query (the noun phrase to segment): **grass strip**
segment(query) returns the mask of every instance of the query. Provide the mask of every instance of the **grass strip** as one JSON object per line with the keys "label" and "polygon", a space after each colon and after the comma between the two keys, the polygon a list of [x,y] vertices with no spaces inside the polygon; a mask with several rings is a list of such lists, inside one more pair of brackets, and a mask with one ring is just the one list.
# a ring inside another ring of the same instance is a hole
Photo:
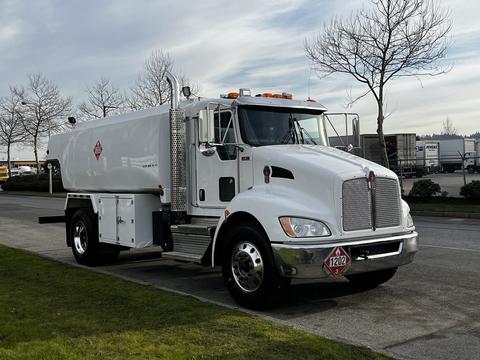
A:
{"label": "grass strip", "polygon": [[361,348],[336,342],[239,312],[199,301],[195,299],[128,282],[111,276],[101,274],[51,261],[22,251],[0,246],[0,359],[154,359],[305,359],[386,359],[383,355]]}
{"label": "grass strip", "polygon": [[459,198],[434,198],[430,199],[423,200],[417,199],[406,199],[412,211],[417,211],[444,212],[471,213],[480,213],[480,203],[477,203],[463,199]]}

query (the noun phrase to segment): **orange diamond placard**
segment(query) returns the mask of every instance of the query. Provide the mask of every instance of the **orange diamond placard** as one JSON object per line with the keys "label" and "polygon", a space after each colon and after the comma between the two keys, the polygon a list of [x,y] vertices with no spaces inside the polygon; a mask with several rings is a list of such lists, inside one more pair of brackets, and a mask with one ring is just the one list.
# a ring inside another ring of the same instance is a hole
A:
{"label": "orange diamond placard", "polygon": [[103,150],[102,146],[100,142],[101,141],[97,141],[96,145],[94,147],[93,152],[97,160],[99,160],[100,157]]}
{"label": "orange diamond placard", "polygon": [[347,252],[341,247],[335,247],[330,253],[324,260],[324,268],[328,270],[334,277],[339,277],[347,270],[351,263],[351,259]]}

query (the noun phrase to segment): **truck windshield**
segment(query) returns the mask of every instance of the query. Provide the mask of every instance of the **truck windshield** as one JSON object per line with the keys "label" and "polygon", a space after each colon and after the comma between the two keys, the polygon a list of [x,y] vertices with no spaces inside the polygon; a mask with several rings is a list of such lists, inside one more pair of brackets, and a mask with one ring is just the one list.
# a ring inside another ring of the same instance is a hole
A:
{"label": "truck windshield", "polygon": [[323,120],[320,112],[316,111],[312,112],[305,109],[280,108],[249,106],[244,106],[239,108],[239,126],[243,142],[250,145],[255,146],[277,145],[284,144],[302,144],[327,145],[326,137]]}

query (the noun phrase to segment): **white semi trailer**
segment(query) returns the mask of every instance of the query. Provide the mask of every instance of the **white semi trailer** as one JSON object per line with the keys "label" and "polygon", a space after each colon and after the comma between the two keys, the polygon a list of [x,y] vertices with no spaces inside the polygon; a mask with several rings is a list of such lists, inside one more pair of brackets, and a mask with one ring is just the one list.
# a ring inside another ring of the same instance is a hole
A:
{"label": "white semi trailer", "polygon": [[416,142],[417,173],[421,174],[426,173],[432,173],[440,171],[440,160],[439,145],[439,141],[433,140],[421,140]]}
{"label": "white semi trailer", "polygon": [[444,172],[452,173],[457,170],[461,170],[463,166],[469,173],[473,173],[475,169],[476,154],[475,149],[475,139],[465,138],[461,138],[457,139],[440,140],[440,160],[442,168]]}
{"label": "white semi trailer", "polygon": [[417,236],[407,205],[401,198],[398,178],[393,172],[374,163],[340,150],[329,147],[323,106],[316,102],[294,100],[287,94],[250,96],[246,89],[215,99],[180,99],[181,93],[175,76],[168,74],[172,92],[172,104],[114,117],[77,124],[71,131],[50,137],[47,159],[60,162],[63,186],[69,190],[65,206],[66,241],[79,263],[91,265],[113,260],[121,250],[157,245],[161,247],[163,257],[221,267],[226,286],[234,299],[243,306],[261,308],[274,303],[292,278],[324,279],[345,277],[356,284],[371,287],[389,280],[399,266],[410,263],[418,249]]}

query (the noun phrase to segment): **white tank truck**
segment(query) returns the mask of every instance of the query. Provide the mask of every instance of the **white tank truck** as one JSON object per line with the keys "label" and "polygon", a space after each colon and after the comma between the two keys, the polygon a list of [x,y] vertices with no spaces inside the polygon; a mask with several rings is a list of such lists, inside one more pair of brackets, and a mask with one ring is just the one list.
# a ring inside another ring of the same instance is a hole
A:
{"label": "white tank truck", "polygon": [[[317,102],[293,100],[290,94],[265,94],[252,97],[246,89],[215,99],[180,99],[181,94],[188,95],[189,88],[180,89],[175,76],[168,74],[172,104],[103,119],[80,123],[68,132],[50,137],[47,159],[59,163],[64,187],[69,190],[65,205],[65,217],[39,219],[43,222],[66,221],[66,243],[79,263],[93,265],[113,261],[122,250],[158,245],[162,248],[162,257],[221,267],[226,286],[236,302],[249,308],[266,308],[281,299],[281,293],[293,278],[322,279],[343,277],[360,286],[373,287],[389,280],[400,266],[411,262],[418,249],[417,237],[408,206],[401,198],[398,178],[392,171],[347,152],[330,147],[326,130],[326,109]],[[358,136],[359,125],[356,119],[353,124]]]}

